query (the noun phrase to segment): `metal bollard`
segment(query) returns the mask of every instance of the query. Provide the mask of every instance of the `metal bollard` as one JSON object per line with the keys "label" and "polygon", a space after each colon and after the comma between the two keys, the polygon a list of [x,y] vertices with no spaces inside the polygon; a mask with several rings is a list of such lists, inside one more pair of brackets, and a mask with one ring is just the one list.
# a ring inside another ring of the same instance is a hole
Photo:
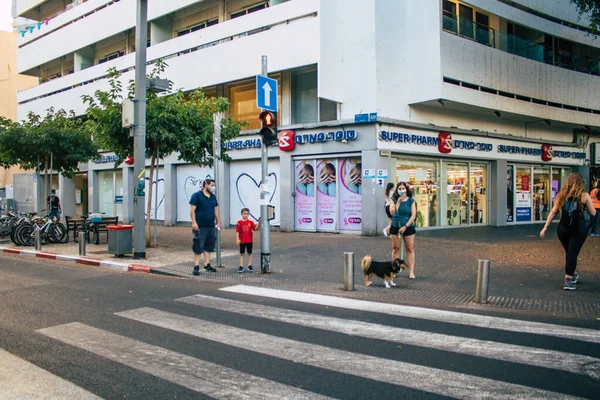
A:
{"label": "metal bollard", "polygon": [[38,229],[37,228],[34,232],[35,250],[40,251],[42,250],[41,237],[41,231]]}
{"label": "metal bollard", "polygon": [[79,255],[81,256],[85,256],[86,254],[86,247],[85,232],[79,232],[78,235]]}
{"label": "metal bollard", "polygon": [[354,291],[354,252],[344,252],[344,291]]}
{"label": "metal bollard", "polygon": [[478,260],[478,270],[476,287],[475,296],[475,303],[487,303],[488,289],[489,282],[490,260]]}

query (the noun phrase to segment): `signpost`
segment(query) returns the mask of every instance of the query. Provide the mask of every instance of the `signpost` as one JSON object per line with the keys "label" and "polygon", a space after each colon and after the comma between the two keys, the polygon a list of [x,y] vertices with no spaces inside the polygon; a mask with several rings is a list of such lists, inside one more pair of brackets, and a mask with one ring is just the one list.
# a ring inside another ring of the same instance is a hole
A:
{"label": "signpost", "polygon": [[[267,190],[268,186],[268,144],[263,138],[261,148],[261,185],[260,198],[261,222],[260,226],[261,234],[261,273],[270,273],[270,241],[269,202],[270,194]],[[267,56],[262,56],[262,66],[261,75],[256,76],[256,89],[257,107],[263,110],[260,117],[263,125],[267,122],[261,119],[266,117],[269,121],[272,116],[266,115],[263,111],[270,111],[276,113],[278,110],[278,89],[277,80],[268,78],[267,60]],[[270,131],[270,127],[264,127],[265,132]],[[272,128],[276,130],[276,126]]]}
{"label": "signpost", "polygon": [[[221,158],[221,125],[224,114],[222,112],[218,112],[213,115],[214,132],[213,135],[213,156],[214,174],[215,184],[218,191],[222,186],[221,186],[219,170],[219,162]],[[221,250],[220,229],[217,229],[216,236],[216,264],[218,268],[222,265],[221,260]]]}

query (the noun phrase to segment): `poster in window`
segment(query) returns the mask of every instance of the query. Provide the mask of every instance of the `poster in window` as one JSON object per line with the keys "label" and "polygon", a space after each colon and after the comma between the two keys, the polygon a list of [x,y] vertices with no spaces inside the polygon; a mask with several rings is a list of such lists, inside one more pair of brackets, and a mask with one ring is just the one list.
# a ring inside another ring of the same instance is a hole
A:
{"label": "poster in window", "polygon": [[317,192],[317,230],[335,230],[337,226],[337,218],[336,214],[337,204],[337,160],[317,160],[317,175],[318,179]]}
{"label": "poster in window", "polygon": [[529,175],[523,175],[521,179],[521,191],[526,192],[530,191]]}
{"label": "poster in window", "polygon": [[531,221],[531,197],[530,193],[522,192],[524,193],[518,193],[516,197],[516,221],[519,222],[527,221]]}
{"label": "poster in window", "polygon": [[312,160],[295,161],[295,177],[296,187],[295,191],[296,195],[295,208],[295,225],[297,230],[315,230],[316,224],[315,188],[315,169]]}
{"label": "poster in window", "polygon": [[514,166],[507,166],[507,201],[506,222],[514,222],[513,209],[514,211],[514,178],[513,180],[514,172]]}
{"label": "poster in window", "polygon": [[339,227],[340,230],[360,231],[362,228],[362,180],[361,175],[362,165],[360,157],[354,158],[343,158],[339,160],[340,189],[339,208],[340,212],[339,217],[340,222]]}

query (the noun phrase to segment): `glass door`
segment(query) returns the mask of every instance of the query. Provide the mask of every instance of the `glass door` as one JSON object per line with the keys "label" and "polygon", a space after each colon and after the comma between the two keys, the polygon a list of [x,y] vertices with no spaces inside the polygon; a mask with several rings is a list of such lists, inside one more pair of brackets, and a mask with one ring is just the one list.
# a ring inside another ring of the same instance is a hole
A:
{"label": "glass door", "polygon": [[446,169],[447,184],[446,191],[446,217],[448,226],[452,226],[465,225],[469,223],[468,216],[468,193],[469,189],[468,172],[468,163],[445,163]]}
{"label": "glass door", "polygon": [[302,160],[295,162],[295,229],[301,231],[316,231],[316,213],[315,190],[315,164],[314,160]]}
{"label": "glass door", "polygon": [[438,175],[439,165],[438,161],[399,158],[396,163],[396,182],[407,182],[413,192],[417,210],[417,217],[415,223],[416,227],[438,226],[438,218],[437,213],[438,209],[437,202]]}
{"label": "glass door", "polygon": [[532,174],[531,167],[516,167],[516,182],[515,189],[516,197],[515,195],[516,222],[528,222],[532,220],[532,216],[531,177]]}
{"label": "glass door", "polygon": [[478,164],[472,163],[471,165],[469,178],[470,186],[470,216],[471,224],[486,224],[487,222],[488,207],[487,184],[487,166],[484,164]]}
{"label": "glass door", "polygon": [[551,198],[552,192],[550,178],[550,168],[546,167],[534,167],[533,200],[533,213],[534,221],[545,221],[551,209]]}

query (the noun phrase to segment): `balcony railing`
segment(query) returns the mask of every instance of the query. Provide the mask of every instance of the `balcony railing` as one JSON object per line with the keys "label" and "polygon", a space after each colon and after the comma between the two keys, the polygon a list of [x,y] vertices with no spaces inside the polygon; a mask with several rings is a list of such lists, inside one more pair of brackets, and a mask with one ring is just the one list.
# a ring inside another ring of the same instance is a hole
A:
{"label": "balcony railing", "polygon": [[444,11],[443,18],[443,29],[457,35],[500,50],[506,52],[537,61],[567,69],[600,76],[600,58],[594,60],[592,57],[580,56],[571,52],[557,49],[547,45],[529,41],[520,37],[497,31],[489,27],[466,18],[460,17],[454,14]]}

